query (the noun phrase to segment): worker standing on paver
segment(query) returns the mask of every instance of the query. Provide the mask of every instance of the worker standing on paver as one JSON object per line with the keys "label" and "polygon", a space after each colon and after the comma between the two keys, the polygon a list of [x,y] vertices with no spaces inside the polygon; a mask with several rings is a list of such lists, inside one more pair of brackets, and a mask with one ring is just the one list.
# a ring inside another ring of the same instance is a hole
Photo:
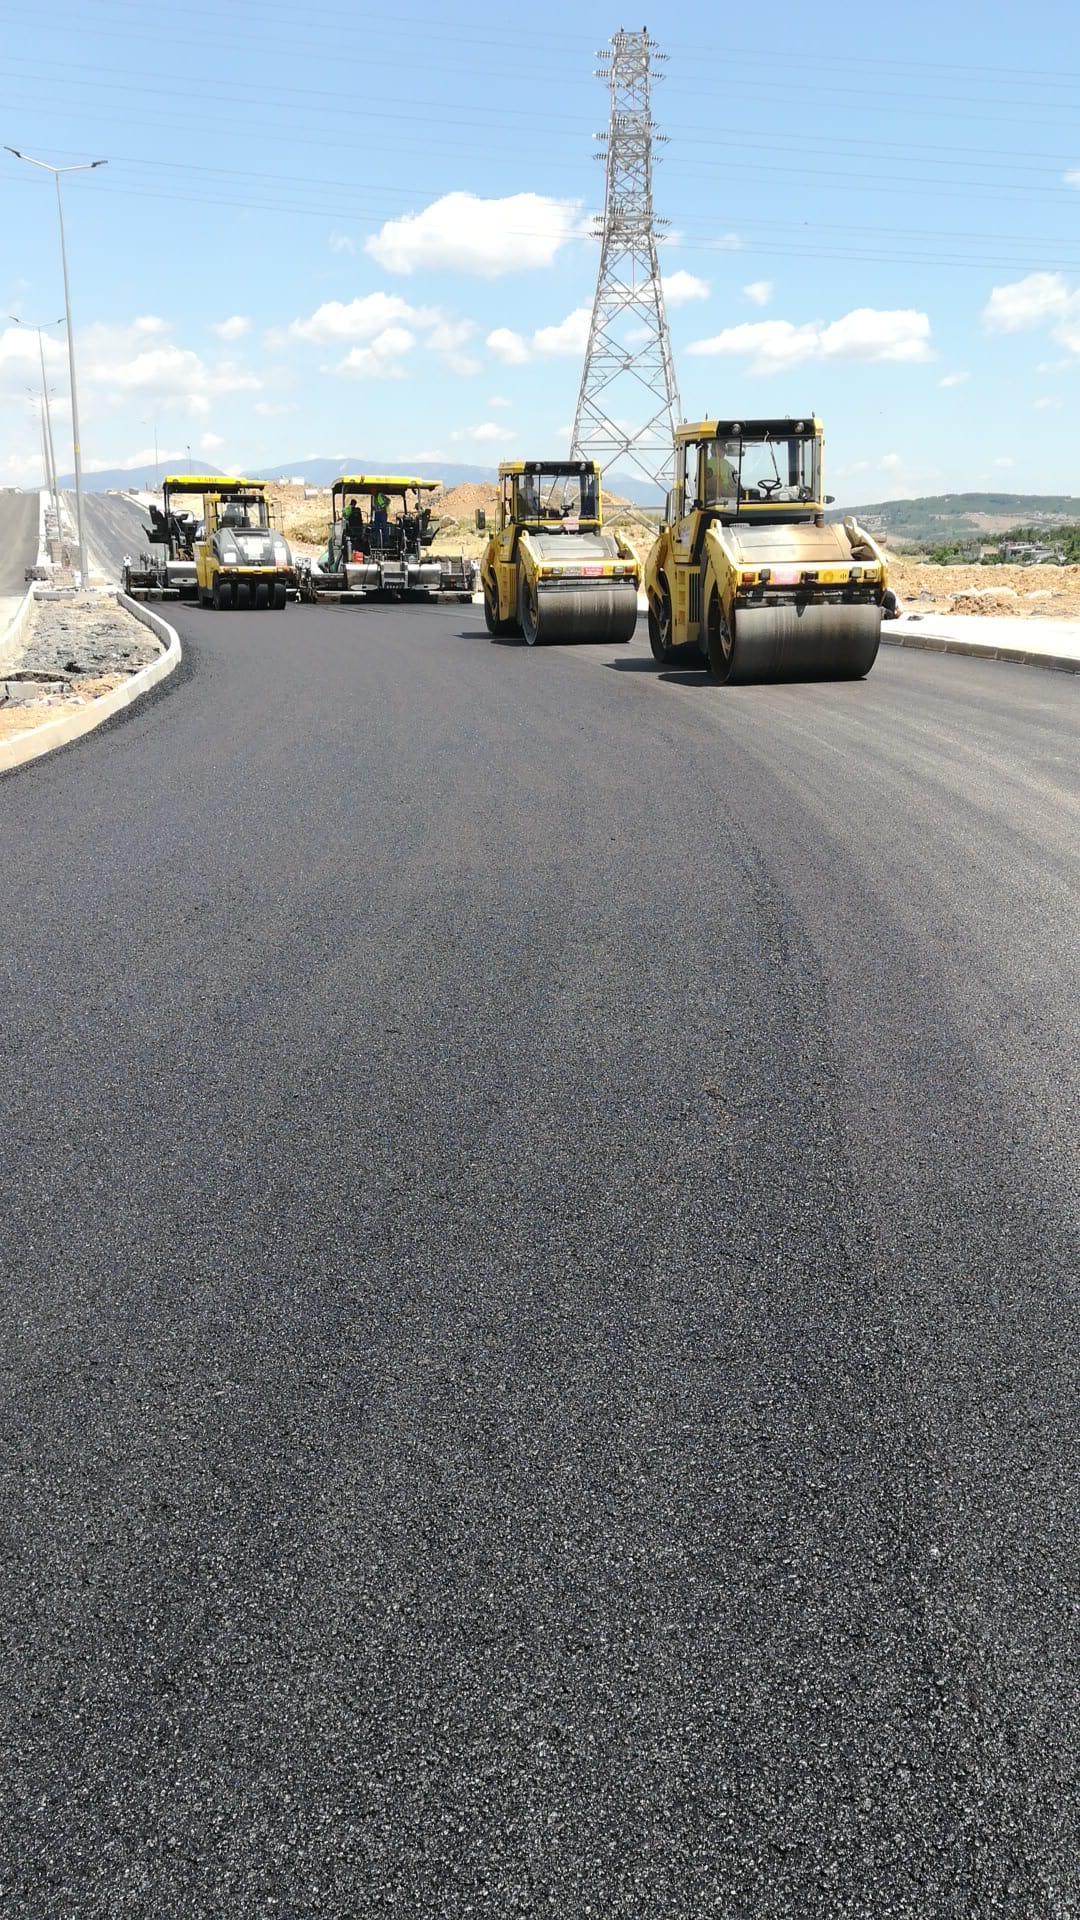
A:
{"label": "worker standing on paver", "polygon": [[387,544],[388,534],[388,515],[389,499],[385,492],[379,490],[374,497],[374,505],[372,523],[377,544],[382,545]]}

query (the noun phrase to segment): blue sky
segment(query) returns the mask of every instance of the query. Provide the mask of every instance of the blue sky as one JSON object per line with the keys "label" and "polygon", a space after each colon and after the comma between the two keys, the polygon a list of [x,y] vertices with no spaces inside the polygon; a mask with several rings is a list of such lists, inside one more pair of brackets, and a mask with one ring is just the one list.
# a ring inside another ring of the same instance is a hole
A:
{"label": "blue sky", "polygon": [[[0,140],[61,165],[106,156],[109,165],[64,186],[86,466],[132,464],[159,457],[245,469],[346,453],[404,464],[422,457],[481,465],[562,450],[569,438],[598,253],[582,229],[603,198],[595,134],[607,124],[606,86],[592,73],[619,17],[611,6],[550,0],[538,12],[405,0],[402,8],[203,0],[156,12],[141,0],[55,0],[45,15],[9,5],[0,52]],[[1080,10],[1059,0],[1030,19],[994,0],[824,12],[782,2],[765,14],[690,5],[648,22],[669,57],[653,108],[668,141],[655,177],[656,209],[672,221],[663,261],[683,415],[817,412],[825,419],[830,489],[851,501],[963,488],[1080,493],[1075,447],[1080,389]],[[0,154],[0,312],[42,322],[63,311],[54,191],[49,177]],[[38,482],[37,423],[26,389],[37,378],[36,341],[0,319],[0,484]],[[61,443],[68,444],[66,350],[54,329],[49,362]]]}

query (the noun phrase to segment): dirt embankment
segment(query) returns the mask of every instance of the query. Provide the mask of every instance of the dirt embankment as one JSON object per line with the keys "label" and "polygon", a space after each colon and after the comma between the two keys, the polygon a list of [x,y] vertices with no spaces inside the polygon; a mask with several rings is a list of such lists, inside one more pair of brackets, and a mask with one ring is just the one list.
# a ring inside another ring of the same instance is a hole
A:
{"label": "dirt embankment", "polygon": [[1080,618],[1080,566],[941,566],[919,561],[909,556],[889,554],[889,580],[906,611],[927,611],[988,616],[1045,617],[1070,620]]}

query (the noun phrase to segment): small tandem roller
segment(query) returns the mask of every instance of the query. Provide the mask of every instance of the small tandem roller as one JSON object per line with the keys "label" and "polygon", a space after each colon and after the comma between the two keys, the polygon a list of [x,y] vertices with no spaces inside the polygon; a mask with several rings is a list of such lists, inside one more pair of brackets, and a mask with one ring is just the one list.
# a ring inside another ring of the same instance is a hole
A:
{"label": "small tandem roller", "polygon": [[592,461],[504,462],[499,469],[500,493],[496,528],[491,532],[480,568],[487,628],[494,637],[520,632],[528,645],[575,642],[624,643],[631,638],[637,621],[640,568],[631,548],[618,536],[603,530],[599,468]]}
{"label": "small tandem roller", "polygon": [[877,656],[883,611],[889,600],[885,557],[875,542],[853,519],[826,524],[824,509],[832,500],[821,491],[823,433],[820,420],[809,418],[710,421],[681,426],[676,433],[676,478],[661,530],[646,563],[650,645],[659,664],[698,660],[724,684],[802,678],[861,678],[869,672]]}

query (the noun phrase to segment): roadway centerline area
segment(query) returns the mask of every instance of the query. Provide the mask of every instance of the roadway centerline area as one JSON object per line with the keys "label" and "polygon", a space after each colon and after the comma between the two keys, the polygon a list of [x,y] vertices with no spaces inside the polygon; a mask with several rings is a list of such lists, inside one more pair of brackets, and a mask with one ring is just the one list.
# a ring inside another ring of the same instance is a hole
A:
{"label": "roadway centerline area", "polygon": [[630,647],[533,649],[489,641],[480,608],[324,608],[220,615],[179,607],[182,673],[118,725],[0,782],[3,869],[5,1274],[3,1353],[5,1734],[0,1884],[20,1914],[579,1916],[1065,1914],[1071,1897],[1075,1658],[1070,1612],[1075,1474],[1077,696],[1071,677],[887,649],[866,682],[726,689],[648,662],[642,621]]}

